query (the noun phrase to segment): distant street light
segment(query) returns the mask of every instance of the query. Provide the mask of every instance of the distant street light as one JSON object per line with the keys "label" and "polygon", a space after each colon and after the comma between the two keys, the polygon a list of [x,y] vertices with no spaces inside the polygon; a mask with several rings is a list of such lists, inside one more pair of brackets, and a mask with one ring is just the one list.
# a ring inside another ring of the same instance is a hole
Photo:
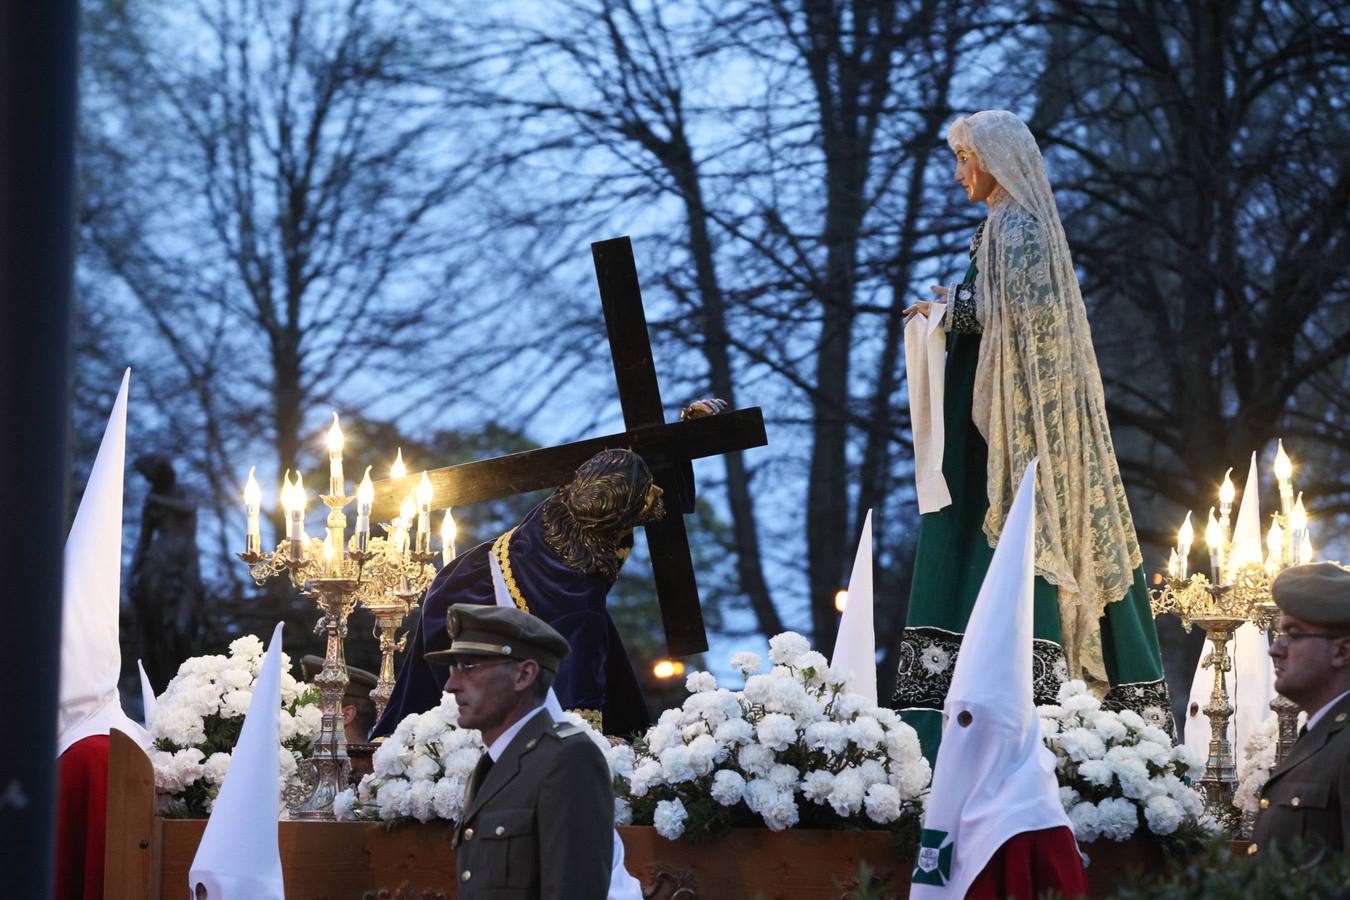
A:
{"label": "distant street light", "polygon": [[665,659],[661,659],[654,664],[652,670],[655,677],[659,679],[667,679],[680,676],[684,673],[685,669],[684,663],[677,660]]}

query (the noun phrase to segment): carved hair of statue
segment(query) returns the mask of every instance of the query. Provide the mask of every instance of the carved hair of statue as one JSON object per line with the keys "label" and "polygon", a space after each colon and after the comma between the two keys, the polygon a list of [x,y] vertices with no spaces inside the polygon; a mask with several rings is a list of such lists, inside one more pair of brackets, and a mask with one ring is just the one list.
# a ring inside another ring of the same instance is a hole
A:
{"label": "carved hair of statue", "polygon": [[542,514],[545,542],[569,567],[585,573],[601,575],[612,581],[616,578],[629,549],[620,545],[636,526],[661,519],[664,515],[664,505],[647,464],[637,453],[617,448],[598,453],[578,468],[572,482],[560,488],[545,501]]}
{"label": "carved hair of statue", "polygon": [[176,482],[176,474],[171,459],[159,453],[146,453],[137,457],[133,464],[134,469],[149,481],[153,489],[159,492],[172,488]]}

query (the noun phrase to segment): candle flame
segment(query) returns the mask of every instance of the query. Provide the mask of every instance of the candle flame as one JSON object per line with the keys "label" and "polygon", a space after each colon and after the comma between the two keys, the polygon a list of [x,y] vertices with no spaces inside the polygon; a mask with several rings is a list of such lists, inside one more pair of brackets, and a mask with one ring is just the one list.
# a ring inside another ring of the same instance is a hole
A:
{"label": "candle flame", "polygon": [[1308,521],[1308,516],[1302,500],[1302,492],[1299,492],[1297,499],[1290,513],[1290,524],[1293,529],[1298,530],[1306,530]]}
{"label": "candle flame", "polygon": [[302,511],[306,508],[307,502],[307,498],[303,482],[303,477],[301,472],[297,470],[296,478],[293,485],[294,497],[294,507]]}
{"label": "candle flame", "polygon": [[1299,549],[1298,559],[1300,564],[1307,564],[1312,562],[1314,558],[1314,551],[1309,534],[1305,529]]}
{"label": "candle flame", "polygon": [[344,446],[344,436],[339,425],[338,414],[333,411],[333,421],[331,426],[327,433],[327,447],[330,452],[338,452],[342,450]]}
{"label": "candle flame", "polygon": [[420,506],[430,506],[434,494],[434,490],[425,470],[421,475],[420,482],[417,491],[417,500]]}
{"label": "candle flame", "polygon": [[331,565],[335,556],[335,552],[332,541],[325,537],[324,544],[324,556],[327,563]]}
{"label": "candle flame", "polygon": [[1225,474],[1223,483],[1220,489],[1219,498],[1222,504],[1231,506],[1234,501],[1236,494],[1236,490],[1231,479],[1232,466],[1230,467]]}
{"label": "candle flame", "polygon": [[1281,439],[1277,444],[1277,454],[1274,461],[1274,472],[1276,477],[1279,482],[1284,483],[1289,481],[1292,475],[1292,463],[1289,456],[1285,452]]}
{"label": "candle flame", "polygon": [[283,482],[279,494],[280,500],[284,510],[288,513],[291,511],[294,502],[293,487],[288,469],[284,472]]}
{"label": "candle flame", "polygon": [[404,523],[404,528],[412,521],[416,513],[416,508],[411,492],[405,496],[400,507],[400,515]]}
{"label": "candle flame", "polygon": [[441,538],[443,547],[448,548],[454,544],[457,534],[457,527],[452,515],[451,509],[447,508],[441,526]]}
{"label": "candle flame", "polygon": [[1278,558],[1282,551],[1284,538],[1283,529],[1280,524],[1278,518],[1272,516],[1272,523],[1268,532],[1266,541],[1268,553]]}
{"label": "candle flame", "polygon": [[1206,526],[1204,537],[1207,547],[1212,550],[1216,550],[1220,549],[1223,541],[1223,532],[1215,516],[1214,508],[1212,506],[1209,511],[1208,522]]}
{"label": "candle flame", "polygon": [[244,500],[247,506],[252,507],[258,507],[261,503],[261,492],[260,487],[255,477],[255,467],[251,467],[244,490]]}
{"label": "candle flame", "polygon": [[403,460],[400,447],[397,451],[396,459],[390,470],[390,479],[403,479],[406,475],[406,466]]}
{"label": "candle flame", "polygon": [[1189,509],[1178,534],[1178,543],[1182,556],[1187,554],[1194,540],[1194,531],[1191,521],[1192,512]]}
{"label": "candle flame", "polygon": [[358,488],[357,496],[359,505],[368,506],[372,504],[374,499],[374,488],[370,476],[371,466],[367,466],[362,480]]}
{"label": "candle flame", "polygon": [[663,659],[656,662],[653,667],[653,675],[659,679],[667,679],[683,674],[685,667],[681,661],[667,659]]}

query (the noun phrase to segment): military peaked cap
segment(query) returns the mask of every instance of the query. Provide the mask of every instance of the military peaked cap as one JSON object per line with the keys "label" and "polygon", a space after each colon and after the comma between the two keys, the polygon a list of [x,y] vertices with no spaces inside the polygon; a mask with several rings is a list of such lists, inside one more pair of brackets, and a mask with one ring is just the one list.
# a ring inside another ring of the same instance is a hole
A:
{"label": "military peaked cap", "polygon": [[467,655],[510,658],[520,660],[535,660],[541,667],[556,673],[561,662],[570,652],[570,646],[565,638],[541,619],[514,607],[459,603],[450,605],[447,616],[447,630],[451,639],[451,649],[426,653],[425,659],[450,663],[455,657]]}
{"label": "military peaked cap", "polygon": [[1328,627],[1350,629],[1350,570],[1330,562],[1320,562],[1286,568],[1276,578],[1271,587],[1274,601],[1283,612],[1311,624]]}
{"label": "military peaked cap", "polygon": [[[378,682],[377,676],[366,670],[348,665],[348,672],[349,679],[343,697],[362,698],[367,698]],[[300,660],[302,680],[312,683],[314,679],[321,671],[324,665],[324,658],[314,654],[307,654]]]}

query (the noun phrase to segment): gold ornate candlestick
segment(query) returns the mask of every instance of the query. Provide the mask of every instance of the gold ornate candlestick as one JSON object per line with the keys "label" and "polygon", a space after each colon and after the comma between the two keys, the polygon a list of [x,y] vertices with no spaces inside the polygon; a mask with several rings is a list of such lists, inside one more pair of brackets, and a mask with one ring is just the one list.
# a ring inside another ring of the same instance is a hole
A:
{"label": "gold ornate candlestick", "polygon": [[391,696],[395,682],[394,654],[405,649],[407,635],[398,636],[397,632],[406,617],[418,604],[420,596],[434,576],[435,570],[431,565],[437,554],[427,552],[401,551],[383,537],[370,540],[369,561],[359,597],[361,604],[372,611],[376,619],[374,634],[379,640],[381,659],[377,683],[370,696],[376,707],[376,719],[382,716]]}
{"label": "gold ornate candlestick", "polygon": [[1235,755],[1228,737],[1228,727],[1234,712],[1226,687],[1226,674],[1233,667],[1227,648],[1237,628],[1248,621],[1262,621],[1262,612],[1259,605],[1270,594],[1266,570],[1259,564],[1250,564],[1240,569],[1232,584],[1214,585],[1201,573],[1187,579],[1167,578],[1162,589],[1152,592],[1152,614],[1172,613],[1178,615],[1187,633],[1195,624],[1204,629],[1213,648],[1201,664],[1214,671],[1214,682],[1209,701],[1204,711],[1209,718],[1211,737],[1205,772],[1199,783],[1205,794],[1207,807],[1216,818],[1230,818],[1236,785]]}

